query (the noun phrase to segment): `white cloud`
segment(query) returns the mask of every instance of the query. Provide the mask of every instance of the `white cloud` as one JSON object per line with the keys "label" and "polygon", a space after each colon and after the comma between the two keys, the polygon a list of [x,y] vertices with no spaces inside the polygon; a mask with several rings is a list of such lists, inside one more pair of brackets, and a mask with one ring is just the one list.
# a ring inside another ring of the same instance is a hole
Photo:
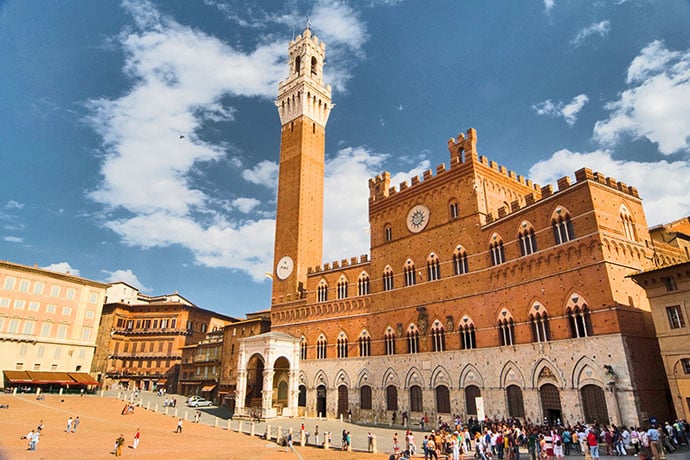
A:
{"label": "white cloud", "polygon": [[529,176],[533,181],[541,185],[554,184],[559,177],[568,176],[573,177],[573,173],[584,165],[593,170],[616,179],[637,188],[643,201],[648,226],[669,222],[683,216],[690,215],[690,204],[687,200],[687,179],[690,175],[690,162],[686,161],[666,162],[642,162],[613,159],[610,151],[600,150],[582,153],[569,151],[564,149],[554,153],[550,158],[537,163],[530,169]]}
{"label": "white cloud", "polygon": [[548,13],[554,8],[555,4],[555,0],[544,0],[544,4],[546,12]]}
{"label": "white cloud", "polygon": [[275,162],[265,160],[260,162],[251,169],[244,170],[242,173],[242,177],[248,182],[264,186],[270,189],[277,189],[278,173],[278,164]]}
{"label": "white cloud", "polygon": [[607,36],[610,31],[610,20],[605,20],[597,23],[592,24],[578,32],[571,42],[572,43],[577,46],[579,45],[590,36],[597,35],[603,38]]}
{"label": "white cloud", "polygon": [[[104,158],[101,169],[101,183],[88,194],[95,201],[102,204],[106,211],[103,225],[116,233],[126,245],[146,248],[179,245],[190,250],[198,264],[244,270],[260,282],[271,263],[275,221],[263,218],[260,213],[251,215],[261,203],[253,197],[240,197],[229,203],[217,199],[194,185],[193,175],[201,174],[196,166],[202,162],[216,162],[229,156],[224,144],[212,144],[201,140],[195,134],[206,121],[228,121],[239,115],[227,103],[229,97],[258,97],[271,101],[275,96],[278,83],[286,74],[287,37],[270,34],[251,51],[240,51],[198,30],[187,27],[160,13],[151,2],[131,1],[122,3],[134,19],[137,28],[125,30],[117,39],[125,54],[125,72],[133,86],[118,98],[89,100],[90,122],[103,139]],[[314,23],[323,24],[324,30],[331,29],[329,37],[336,47],[351,48],[361,47],[366,37],[363,24],[346,4],[335,1],[325,1],[314,5]],[[278,164],[265,161],[241,173],[244,180],[276,190]],[[342,89],[349,75],[330,64],[330,75]],[[244,213],[241,221],[227,215],[228,209]],[[268,18],[275,22],[296,20],[296,17]],[[329,44],[329,64],[333,63],[333,54]],[[237,159],[228,158],[238,167]]]}
{"label": "white cloud", "polygon": [[660,42],[656,41],[647,45],[632,62],[628,69],[627,81],[630,87],[622,92],[617,100],[608,103],[605,108],[611,112],[609,118],[596,123],[594,129],[594,138],[606,146],[615,145],[622,136],[629,136],[634,139],[646,138],[657,145],[660,152],[666,155],[690,150],[690,72],[690,50],[679,52],[670,51]]}
{"label": "white cloud", "polygon": [[559,101],[555,103],[549,99],[533,105],[532,108],[540,115],[548,116],[554,118],[562,117],[568,125],[574,125],[577,120],[577,115],[589,100],[589,99],[585,94],[581,94],[576,96],[569,102],[567,104]]}
{"label": "white cloud", "polygon": [[114,271],[103,270],[101,271],[107,275],[105,282],[109,283],[120,282],[124,282],[136,288],[141,292],[150,292],[153,290],[151,288],[145,287],[131,269],[119,269]]}
{"label": "white cloud", "polygon": [[[333,261],[368,254],[370,242],[368,215],[368,203],[369,195],[368,180],[383,171],[382,166],[388,155],[372,152],[363,147],[349,147],[340,150],[336,156],[326,162],[324,221],[324,261]],[[429,166],[429,160],[420,159],[411,170],[391,173],[391,186],[395,186],[404,181],[409,182],[412,176],[421,175]]]}
{"label": "white cloud", "polygon": [[250,212],[259,205],[262,203],[258,200],[253,198],[240,197],[232,201],[232,205],[241,212],[246,214]]}
{"label": "white cloud", "polygon": [[69,274],[75,276],[80,276],[80,271],[74,268],[67,262],[58,262],[60,263],[51,264],[47,266],[41,267],[43,269],[59,273],[64,273]]}
{"label": "white cloud", "polygon": [[11,243],[21,243],[25,240],[23,238],[14,236],[7,236],[3,238],[3,241]]}
{"label": "white cloud", "polygon": [[5,206],[5,209],[23,209],[24,205],[23,203],[20,203],[14,200],[11,200],[7,202]]}

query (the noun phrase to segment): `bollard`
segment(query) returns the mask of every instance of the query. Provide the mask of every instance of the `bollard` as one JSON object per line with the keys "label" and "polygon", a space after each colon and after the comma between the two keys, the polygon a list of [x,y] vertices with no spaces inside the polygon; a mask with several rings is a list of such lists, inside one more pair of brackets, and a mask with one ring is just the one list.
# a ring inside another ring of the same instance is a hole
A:
{"label": "bollard", "polygon": [[158,404],[156,403],[154,408],[154,412],[158,412]]}
{"label": "bollard", "polygon": [[377,441],[375,437],[372,437],[370,441],[371,448],[370,452],[373,453],[377,453]]}
{"label": "bollard", "polygon": [[279,426],[277,428],[276,440],[276,444],[281,445],[282,437],[283,437],[282,432],[282,428],[283,427]]}
{"label": "bollard", "polygon": [[254,436],[255,434],[255,423],[253,422],[251,422],[250,427],[250,436]]}
{"label": "bollard", "polygon": [[227,424],[227,431],[231,431],[231,419],[228,419]]}
{"label": "bollard", "polygon": [[13,396],[16,396],[17,394],[17,388],[15,388],[17,387],[13,388]]}
{"label": "bollard", "polygon": [[59,393],[59,395],[63,395],[63,388],[60,388]]}
{"label": "bollard", "polygon": [[324,432],[324,437],[323,448],[327,450],[330,449],[329,434],[328,432]]}
{"label": "bollard", "polygon": [[104,396],[104,390],[102,389],[100,393],[100,397],[103,398]]}
{"label": "bollard", "polygon": [[300,429],[300,446],[303,447],[304,447],[306,443],[305,434],[305,430]]}
{"label": "bollard", "polygon": [[218,419],[216,416],[214,419],[214,428],[217,428],[218,426]]}
{"label": "bollard", "polygon": [[266,440],[270,440],[271,438],[271,425],[267,425],[266,428],[265,435],[266,433]]}
{"label": "bollard", "polygon": [[150,401],[148,401],[146,406],[146,410],[150,410]]}
{"label": "bollard", "polygon": [[239,420],[238,423],[238,433],[242,433],[243,431],[243,425],[242,427],[243,423],[242,420]]}
{"label": "bollard", "polygon": [[164,414],[167,415],[168,415],[168,412],[169,406],[165,406]]}
{"label": "bollard", "polygon": [[341,424],[343,421],[343,414],[341,413],[339,417]]}
{"label": "bollard", "polygon": [[[178,410],[179,409],[175,408],[174,415],[175,418],[178,418]],[[185,421],[186,419],[186,414],[185,416]]]}

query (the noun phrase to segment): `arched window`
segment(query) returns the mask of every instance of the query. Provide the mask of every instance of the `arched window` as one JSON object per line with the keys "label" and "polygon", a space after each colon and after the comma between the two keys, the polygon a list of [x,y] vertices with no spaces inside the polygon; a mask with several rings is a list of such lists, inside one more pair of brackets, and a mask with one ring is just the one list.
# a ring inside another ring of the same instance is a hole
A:
{"label": "arched window", "polygon": [[436,409],[438,413],[448,414],[451,412],[450,407],[450,399],[449,388],[444,385],[440,385],[435,389],[436,399]]}
{"label": "arched window", "polygon": [[347,337],[344,332],[341,332],[338,337],[337,342],[337,358],[348,358],[348,341]]}
{"label": "arched window", "polygon": [[343,275],[339,280],[337,286],[337,298],[339,299],[343,299],[348,297],[348,284],[347,280]]}
{"label": "arched window", "polygon": [[441,278],[440,265],[440,261],[436,255],[432,253],[427,260],[427,280],[432,281],[438,280]]}
{"label": "arched window", "polygon": [[384,228],[384,239],[387,243],[388,242],[392,241],[392,229],[390,225],[386,225]]}
{"label": "arched window", "polygon": [[415,325],[410,325],[406,334],[408,349],[408,354],[414,354],[419,353],[419,333],[414,326]]}
{"label": "arched window", "polygon": [[546,342],[550,340],[550,331],[548,314],[545,308],[540,303],[536,302],[535,303],[530,311],[529,315],[532,334],[532,342]]}
{"label": "arched window", "polygon": [[326,359],[327,357],[327,342],[325,337],[322,333],[318,338],[317,345],[317,359]]}
{"label": "arched window", "polygon": [[307,341],[306,339],[303,335],[300,340],[300,359],[305,360],[307,359]]}
{"label": "arched window", "polygon": [[371,387],[367,385],[360,386],[360,409],[365,410],[372,410],[372,392]]}
{"label": "arched window", "polygon": [[359,356],[364,357],[371,355],[371,339],[369,335],[366,330],[362,332],[358,340],[359,350]]}
{"label": "arched window", "polygon": [[363,272],[358,279],[358,296],[362,296],[370,294],[370,279],[367,273]]}
{"label": "arched window", "polygon": [[514,324],[513,319],[509,312],[504,308],[499,315],[498,323],[499,341],[501,346],[514,345]]}
{"label": "arched window", "polygon": [[395,333],[391,327],[388,327],[384,336],[385,351],[386,355],[395,355]]}
{"label": "arched window", "polygon": [[311,60],[311,72],[312,76],[316,76],[317,75],[318,67],[318,62],[316,58],[317,57],[312,57]]}
{"label": "arched window", "polygon": [[619,212],[622,223],[625,238],[631,241],[637,241],[637,234],[634,222],[632,216],[625,205],[621,205]]}
{"label": "arched window", "polygon": [[521,228],[518,234],[518,238],[520,247],[520,252],[521,256],[525,256],[533,253],[537,251],[537,246],[535,233],[532,225],[525,221],[521,224]]}
{"label": "arched window", "polygon": [[589,310],[585,304],[583,307],[577,306],[567,309],[567,313],[571,332],[571,337],[576,338],[580,338],[587,337],[592,335]]}
{"label": "arched window", "polygon": [[410,260],[408,260],[403,268],[404,272],[404,286],[411,286],[416,284],[416,276],[415,267],[414,263]]}
{"label": "arched window", "polygon": [[322,279],[319,283],[317,289],[317,301],[320,302],[326,302],[328,299],[328,286],[325,280]]}
{"label": "arched window", "polygon": [[505,252],[502,239],[495,233],[490,244],[491,264],[493,266],[499,265],[505,262]]}
{"label": "arched window", "polygon": [[473,321],[466,315],[464,315],[460,322],[459,330],[460,340],[460,349],[467,350],[476,348],[476,344],[475,327]]}
{"label": "arched window", "polygon": [[453,258],[454,274],[457,275],[464,274],[468,273],[468,261],[467,254],[465,250],[462,246],[457,246],[453,254]]}
{"label": "arched window", "polygon": [[453,220],[458,218],[459,216],[459,207],[457,202],[454,201],[450,203],[449,207],[450,219]]}
{"label": "arched window", "polygon": [[558,207],[552,217],[552,227],[555,243],[557,245],[565,243],[575,238],[574,230],[569,213],[565,209]]}
{"label": "arched window", "polygon": [[301,56],[297,56],[295,59],[295,71],[298,76],[300,75],[301,71]]}
{"label": "arched window", "polygon": [[432,351],[436,352],[445,351],[445,333],[444,328],[440,321],[436,320],[433,324],[430,333],[432,344]]}
{"label": "arched window", "polygon": [[417,385],[412,385],[409,390],[410,410],[412,412],[423,412],[423,403],[422,392],[421,387]]}
{"label": "arched window", "polygon": [[394,278],[392,269],[388,266],[387,266],[384,271],[383,276],[383,287],[384,291],[388,291],[393,289],[394,287]]}

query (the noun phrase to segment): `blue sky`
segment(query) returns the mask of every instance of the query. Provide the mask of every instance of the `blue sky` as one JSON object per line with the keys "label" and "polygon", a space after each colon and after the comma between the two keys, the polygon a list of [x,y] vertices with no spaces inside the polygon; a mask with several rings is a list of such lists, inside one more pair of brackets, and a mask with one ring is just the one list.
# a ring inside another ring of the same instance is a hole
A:
{"label": "blue sky", "polygon": [[0,0],[0,149],[3,177],[0,183],[0,258],[69,272],[98,281],[124,280],[148,294],[179,293],[202,307],[237,316],[270,307],[270,281],[264,274],[271,271],[280,125],[274,102],[279,81],[287,76],[287,43],[310,20],[313,32],[327,43],[326,82],[332,85],[334,106],[327,128],[324,262],[368,254],[367,179],[387,169],[396,184],[448,160],[447,139],[471,127],[478,129],[478,152],[544,186],[585,166],[640,188],[650,226],[690,215],[690,2],[677,0],[655,1],[445,1],[345,0],[246,2],[226,0],[184,1],[52,1]]}

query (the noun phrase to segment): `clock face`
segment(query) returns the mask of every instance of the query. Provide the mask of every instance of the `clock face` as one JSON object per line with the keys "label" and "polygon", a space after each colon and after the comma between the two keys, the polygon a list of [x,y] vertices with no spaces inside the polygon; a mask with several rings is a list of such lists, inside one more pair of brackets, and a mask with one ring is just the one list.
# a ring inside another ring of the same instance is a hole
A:
{"label": "clock face", "polygon": [[283,256],[279,261],[276,267],[276,275],[280,280],[284,280],[288,278],[292,272],[294,267],[294,263],[290,256]]}
{"label": "clock face", "polygon": [[429,209],[424,205],[420,205],[413,206],[408,213],[406,221],[407,227],[410,232],[416,233],[420,232],[427,226],[429,219]]}

